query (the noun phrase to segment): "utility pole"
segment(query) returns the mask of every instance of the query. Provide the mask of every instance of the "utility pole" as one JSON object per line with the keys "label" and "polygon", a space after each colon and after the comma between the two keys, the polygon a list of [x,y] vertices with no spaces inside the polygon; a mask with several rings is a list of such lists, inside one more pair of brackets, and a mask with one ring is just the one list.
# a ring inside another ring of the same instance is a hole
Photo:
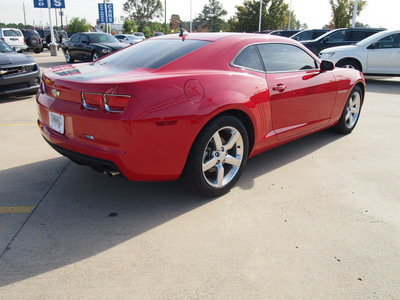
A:
{"label": "utility pole", "polygon": [[167,16],[167,11],[166,4],[166,0],[165,1],[165,22],[164,26],[165,24],[164,33],[165,35],[167,32],[167,28],[166,26],[167,22],[166,24]]}
{"label": "utility pole", "polygon": [[26,15],[24,1],[23,3],[23,7],[24,19],[24,23],[26,27]]}
{"label": "utility pole", "polygon": [[292,29],[291,28],[291,22],[292,8],[292,0],[290,0],[289,15],[289,19],[288,30]]}
{"label": "utility pole", "polygon": [[192,32],[192,0],[190,0],[190,32]]}
{"label": "utility pole", "polygon": [[55,16],[57,31],[58,29],[58,23],[57,12],[57,8],[55,8]]}
{"label": "utility pole", "polygon": [[259,22],[259,30],[257,31],[261,32],[262,15],[262,4],[263,0],[260,0],[260,7]]}
{"label": "utility pole", "polygon": [[358,4],[359,0],[355,0],[353,15],[352,24],[353,29],[355,26],[357,13],[358,11]]}

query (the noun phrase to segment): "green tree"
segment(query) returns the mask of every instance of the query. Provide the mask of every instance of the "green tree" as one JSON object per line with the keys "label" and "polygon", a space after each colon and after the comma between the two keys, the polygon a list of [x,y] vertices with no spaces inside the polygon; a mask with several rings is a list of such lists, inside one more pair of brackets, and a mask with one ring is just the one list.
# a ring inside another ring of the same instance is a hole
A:
{"label": "green tree", "polygon": [[144,27],[148,24],[150,20],[157,18],[163,17],[163,6],[161,0],[127,0],[123,5],[123,10],[129,14],[129,17],[133,19],[142,31],[144,31]]}
{"label": "green tree", "polygon": [[223,7],[221,2],[217,0],[209,0],[209,3],[204,6],[202,11],[197,18],[200,22],[202,27],[208,31],[212,32],[216,32],[225,29],[226,23],[221,17],[227,15],[227,11]]}
{"label": "green tree", "polygon": [[[351,21],[352,21],[355,2],[354,0],[329,0],[330,2],[332,13],[332,19],[331,23],[334,28],[347,28],[351,26]],[[358,3],[357,15],[359,15],[361,11],[366,7],[367,1],[363,0],[360,0]]]}
{"label": "green tree", "polygon": [[68,32],[74,33],[79,32],[88,32],[91,28],[90,23],[89,25],[87,21],[85,18],[81,19],[77,17],[73,17],[70,21],[69,25],[68,26]]}
{"label": "green tree", "polygon": [[135,21],[130,19],[125,19],[124,23],[123,24],[123,32],[129,34],[136,31],[137,29],[137,27]]}
{"label": "green tree", "polygon": [[[247,0],[240,6],[236,6],[237,12],[228,22],[230,31],[247,32],[251,32],[258,31],[259,25],[260,5],[260,1],[252,0]],[[287,29],[288,24],[289,8],[288,4],[284,3],[284,0],[263,0],[262,11],[262,25],[261,30],[278,30]]]}
{"label": "green tree", "polygon": [[172,14],[170,20],[170,27],[172,31],[173,29],[175,33],[178,29],[179,31],[181,21],[180,16],[177,14]]}

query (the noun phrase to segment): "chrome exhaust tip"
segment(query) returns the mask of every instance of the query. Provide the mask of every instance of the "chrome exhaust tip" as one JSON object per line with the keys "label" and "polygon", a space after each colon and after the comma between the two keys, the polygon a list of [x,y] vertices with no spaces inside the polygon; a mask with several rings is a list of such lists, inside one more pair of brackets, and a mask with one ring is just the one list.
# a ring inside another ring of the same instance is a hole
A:
{"label": "chrome exhaust tip", "polygon": [[111,170],[105,170],[104,169],[103,174],[109,177],[113,177],[121,175],[120,174],[120,172]]}

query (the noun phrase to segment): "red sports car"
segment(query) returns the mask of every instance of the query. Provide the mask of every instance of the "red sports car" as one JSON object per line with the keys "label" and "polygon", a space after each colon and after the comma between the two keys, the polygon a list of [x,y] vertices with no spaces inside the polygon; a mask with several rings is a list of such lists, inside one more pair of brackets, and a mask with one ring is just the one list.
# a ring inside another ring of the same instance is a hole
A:
{"label": "red sports car", "polygon": [[193,33],[185,36],[169,35],[153,38],[131,46],[91,63],[55,67],[44,72],[41,87],[37,95],[39,118],[38,122],[43,136],[53,148],[76,163],[90,166],[109,175],[122,175],[130,180],[141,181],[175,180],[184,174],[190,184],[206,196],[220,195],[229,191],[239,178],[246,164],[247,158],[274,147],[331,126],[340,133],[349,133],[356,127],[365,93],[365,81],[362,74],[356,70],[335,68],[331,62],[321,61],[297,41],[277,36],[237,33]]}

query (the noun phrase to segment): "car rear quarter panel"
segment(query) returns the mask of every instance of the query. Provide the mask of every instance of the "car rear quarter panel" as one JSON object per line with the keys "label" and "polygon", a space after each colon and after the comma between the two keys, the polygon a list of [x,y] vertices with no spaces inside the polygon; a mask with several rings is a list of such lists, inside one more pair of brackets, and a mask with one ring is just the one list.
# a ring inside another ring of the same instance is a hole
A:
{"label": "car rear quarter panel", "polygon": [[[191,76],[183,74],[176,76],[161,76],[132,84],[131,83],[121,84],[118,93],[134,95],[135,99],[145,108],[144,113],[133,120],[133,130],[141,135],[140,140],[144,150],[143,156],[156,157],[158,161],[165,162],[166,171],[176,170],[177,174],[181,173],[192,145],[203,127],[217,115],[231,111],[240,111],[247,115],[253,124],[254,131],[249,133],[257,143],[263,140],[272,129],[268,93],[264,74],[235,68],[232,72],[191,72]],[[202,95],[201,100],[197,97],[193,100],[185,89],[185,83],[189,81],[195,81],[199,83],[202,89]],[[141,124],[145,124],[148,120],[152,120],[153,125],[149,127],[141,127]]]}

